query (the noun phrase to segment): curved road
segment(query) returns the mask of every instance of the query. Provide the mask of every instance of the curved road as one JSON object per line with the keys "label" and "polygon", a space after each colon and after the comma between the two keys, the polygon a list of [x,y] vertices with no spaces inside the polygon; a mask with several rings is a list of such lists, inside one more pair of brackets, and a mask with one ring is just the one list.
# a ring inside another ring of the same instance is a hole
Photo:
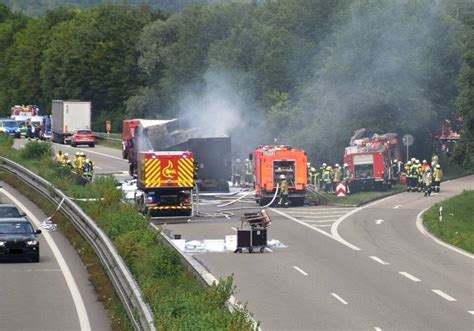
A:
{"label": "curved road", "polygon": [[[406,330],[474,330],[474,267],[472,254],[462,254],[439,244],[421,233],[416,224],[417,215],[424,209],[441,200],[459,193],[464,189],[474,189],[474,176],[443,183],[441,194],[426,198],[420,193],[403,193],[357,209],[309,206],[285,209],[271,209],[272,222],[268,237],[280,240],[285,247],[273,249],[262,254],[204,253],[194,254],[194,258],[198,260],[217,278],[233,274],[237,289],[236,298],[246,303],[265,330],[311,330],[315,329],[336,330],[360,329],[367,330],[401,329]],[[180,233],[185,240],[222,239],[227,235],[235,235],[235,229],[240,226],[241,210],[229,219],[218,219],[207,216],[194,218],[188,224],[166,224],[165,233]],[[126,162],[120,159],[120,151],[103,148],[100,153],[113,155],[109,160],[94,159],[100,167],[109,167],[118,172],[126,170]],[[209,205],[201,209],[216,210],[215,206]]]}
{"label": "curved road", "polygon": [[[50,232],[44,231],[39,235],[40,247],[40,263],[20,262],[0,262],[0,330],[110,330],[110,322],[102,305],[98,300],[95,292],[88,279],[88,273],[74,249],[60,232]],[[0,182],[3,187],[0,191],[1,203],[15,203],[23,209],[35,228],[40,228],[38,223],[47,217],[38,207],[25,198],[18,192],[4,183]]]}

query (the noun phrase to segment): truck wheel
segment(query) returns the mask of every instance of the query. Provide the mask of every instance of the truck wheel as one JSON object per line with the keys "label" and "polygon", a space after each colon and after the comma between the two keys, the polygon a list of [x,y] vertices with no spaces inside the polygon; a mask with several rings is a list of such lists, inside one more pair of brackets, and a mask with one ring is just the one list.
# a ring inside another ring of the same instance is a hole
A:
{"label": "truck wheel", "polygon": [[94,148],[95,147],[95,143],[91,143],[93,144],[89,144],[89,148],[90,147]]}
{"label": "truck wheel", "polygon": [[249,253],[253,253],[253,248],[251,247],[248,248]]}
{"label": "truck wheel", "polygon": [[71,143],[71,147],[77,147],[77,146],[72,140]]}

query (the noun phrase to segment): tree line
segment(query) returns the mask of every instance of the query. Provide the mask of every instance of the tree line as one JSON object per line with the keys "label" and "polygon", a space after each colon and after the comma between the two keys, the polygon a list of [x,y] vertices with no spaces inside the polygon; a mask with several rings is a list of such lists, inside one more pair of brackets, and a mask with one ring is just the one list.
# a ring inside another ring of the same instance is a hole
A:
{"label": "tree line", "polygon": [[473,2],[466,0],[351,0],[280,0],[276,1],[244,1],[190,6],[178,12],[165,13],[146,6],[108,5],[85,9],[56,9],[34,18],[13,12],[5,6],[0,6],[0,109],[6,110],[14,104],[35,103],[48,110],[51,99],[83,99],[92,101],[94,124],[97,130],[102,130],[104,120],[112,119],[117,130],[121,119],[133,117],[162,118],[181,117],[233,136],[235,154],[244,155],[252,145],[280,143],[290,144],[307,149],[311,159],[319,163],[339,161],[353,131],[363,127],[370,133],[396,132],[401,135],[408,133],[415,135],[415,154],[427,159],[431,153],[432,137],[447,122],[462,131],[462,139],[453,157],[467,168],[473,167],[473,56]]}

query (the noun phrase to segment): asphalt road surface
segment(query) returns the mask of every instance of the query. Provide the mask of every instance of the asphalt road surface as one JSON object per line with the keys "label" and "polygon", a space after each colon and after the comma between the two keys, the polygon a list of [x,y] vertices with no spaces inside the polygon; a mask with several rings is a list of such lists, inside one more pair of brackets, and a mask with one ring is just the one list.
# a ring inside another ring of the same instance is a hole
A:
{"label": "asphalt road surface", "polygon": [[[443,183],[441,194],[426,198],[420,193],[403,193],[356,209],[314,206],[269,210],[272,220],[268,237],[280,241],[283,247],[267,249],[263,254],[257,253],[209,252],[192,254],[217,278],[234,274],[234,283],[237,287],[236,298],[247,303],[264,330],[474,330],[474,267],[472,254],[463,253],[439,244],[423,233],[417,223],[417,215],[424,209],[441,200],[459,193],[464,189],[474,189],[474,176]],[[180,234],[185,240],[223,239],[228,235],[235,235],[245,209],[237,210],[228,218],[216,217],[217,202],[205,202],[200,208],[201,215],[181,224],[165,220],[164,231],[169,235]],[[95,160],[100,167],[108,166],[117,172],[123,171],[126,162],[118,159],[120,151],[103,148],[102,152],[115,157]],[[259,210],[253,203],[238,203],[229,207],[253,208]]]}
{"label": "asphalt road surface", "polygon": [[[40,243],[40,263],[33,263],[25,261],[7,262],[0,262],[0,330],[55,330],[59,331],[68,330],[110,330],[110,322],[101,303],[97,299],[95,292],[88,279],[88,273],[74,249],[60,232],[42,230],[42,234],[38,235]],[[3,188],[0,192],[1,203],[9,203],[22,204],[21,209],[26,212],[35,229],[41,229],[38,223],[47,217],[38,207],[30,202],[19,193],[0,181]]]}

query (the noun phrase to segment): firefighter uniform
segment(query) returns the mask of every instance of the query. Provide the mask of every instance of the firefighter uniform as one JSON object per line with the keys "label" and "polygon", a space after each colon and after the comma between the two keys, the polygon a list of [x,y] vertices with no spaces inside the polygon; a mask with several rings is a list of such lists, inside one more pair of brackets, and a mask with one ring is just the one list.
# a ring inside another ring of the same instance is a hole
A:
{"label": "firefighter uniform", "polygon": [[288,183],[285,175],[280,175],[280,181],[281,179],[280,186],[280,199],[278,203],[279,206],[288,207],[289,202],[288,199]]}
{"label": "firefighter uniform", "polygon": [[332,174],[331,167],[329,166],[327,166],[323,172],[322,177],[323,184],[324,186],[324,190],[326,193],[330,193],[332,189]]}
{"label": "firefighter uniform", "polygon": [[346,162],[343,166],[343,181],[345,182],[346,188],[346,193],[349,194],[350,194],[350,183],[352,180],[352,173]]}
{"label": "firefighter uniform", "polygon": [[418,182],[419,172],[418,166],[415,164],[411,164],[409,170],[408,176],[409,186],[408,191],[416,191]]}
{"label": "firefighter uniform", "polygon": [[433,176],[434,187],[434,191],[438,192],[439,194],[440,190],[440,184],[442,180],[443,174],[443,173],[439,164],[437,164],[434,169]]}
{"label": "firefighter uniform", "polygon": [[423,173],[423,184],[424,196],[430,196],[431,194],[432,176],[431,171],[432,170],[428,169]]}
{"label": "firefighter uniform", "polygon": [[423,175],[422,170],[422,166],[419,160],[417,158],[415,162],[415,163],[417,167],[418,174],[417,181],[417,188],[418,192],[422,192],[423,190],[423,181],[422,177]]}
{"label": "firefighter uniform", "polygon": [[342,174],[341,169],[339,165],[340,164],[335,164],[335,167],[333,171],[333,192],[336,192],[337,185],[341,182],[342,178]]}
{"label": "firefighter uniform", "polygon": [[325,172],[327,166],[326,163],[323,163],[319,170],[319,186],[321,190],[323,189],[325,185],[324,182],[323,178],[324,170]]}
{"label": "firefighter uniform", "polygon": [[55,156],[55,161],[59,163],[60,164],[62,164],[63,160],[63,155],[61,150],[59,150],[57,154]]}
{"label": "firefighter uniform", "polygon": [[311,167],[310,170],[310,184],[312,185],[316,185],[318,183],[319,179],[318,173],[316,169],[317,168]]}

